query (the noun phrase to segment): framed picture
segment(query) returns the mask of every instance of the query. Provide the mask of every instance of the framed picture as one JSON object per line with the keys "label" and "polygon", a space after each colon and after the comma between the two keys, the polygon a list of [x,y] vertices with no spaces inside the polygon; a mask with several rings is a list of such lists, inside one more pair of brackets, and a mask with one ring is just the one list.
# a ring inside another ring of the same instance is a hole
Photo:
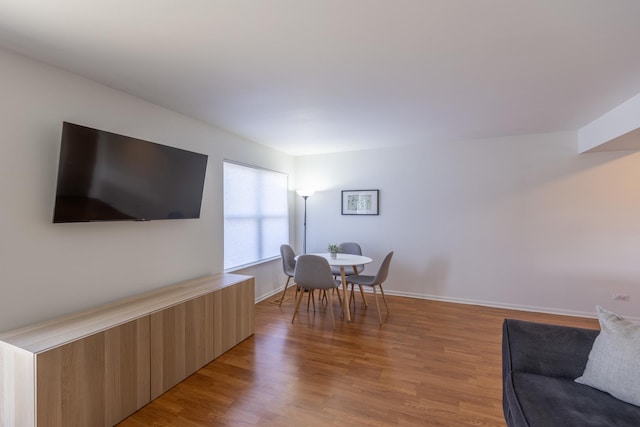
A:
{"label": "framed picture", "polygon": [[379,215],[379,190],[344,190],[342,193],[342,215]]}

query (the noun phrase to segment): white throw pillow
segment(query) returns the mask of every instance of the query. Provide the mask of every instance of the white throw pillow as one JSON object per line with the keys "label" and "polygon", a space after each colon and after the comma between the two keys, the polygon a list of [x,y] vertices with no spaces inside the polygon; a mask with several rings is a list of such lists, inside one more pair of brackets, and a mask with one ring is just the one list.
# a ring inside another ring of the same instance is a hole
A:
{"label": "white throw pillow", "polygon": [[583,375],[574,381],[584,384],[608,393],[621,400],[635,405],[640,406],[640,325],[629,322],[616,314],[597,306],[596,308],[601,329],[600,333],[595,340],[586,365]]}

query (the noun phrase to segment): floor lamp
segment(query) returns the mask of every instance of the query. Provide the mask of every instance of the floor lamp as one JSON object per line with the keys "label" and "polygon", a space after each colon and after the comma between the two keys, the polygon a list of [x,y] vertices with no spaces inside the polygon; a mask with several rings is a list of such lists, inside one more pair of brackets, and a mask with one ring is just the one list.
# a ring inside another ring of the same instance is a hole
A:
{"label": "floor lamp", "polygon": [[303,198],[304,200],[304,223],[303,245],[303,254],[306,254],[306,243],[307,209],[307,200],[314,192],[313,190],[309,190],[301,189],[302,190],[297,190],[297,194]]}

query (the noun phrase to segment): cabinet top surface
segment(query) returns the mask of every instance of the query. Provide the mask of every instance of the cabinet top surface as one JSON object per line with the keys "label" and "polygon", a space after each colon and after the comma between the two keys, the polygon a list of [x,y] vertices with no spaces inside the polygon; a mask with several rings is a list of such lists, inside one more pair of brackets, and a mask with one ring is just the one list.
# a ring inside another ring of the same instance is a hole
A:
{"label": "cabinet top surface", "polygon": [[57,318],[52,319],[12,331],[0,334],[0,340],[4,342],[32,353],[38,353],[137,319],[172,306],[254,278],[250,276],[220,273],[213,275],[208,275],[178,283],[111,303]]}

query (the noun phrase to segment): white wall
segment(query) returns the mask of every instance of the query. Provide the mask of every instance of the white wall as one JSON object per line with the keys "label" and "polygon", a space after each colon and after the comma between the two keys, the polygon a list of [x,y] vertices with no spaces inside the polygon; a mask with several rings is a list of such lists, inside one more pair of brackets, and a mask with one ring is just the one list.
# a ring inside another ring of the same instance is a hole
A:
{"label": "white wall", "polygon": [[[577,134],[567,133],[436,144],[423,148],[404,148],[293,158],[93,82],[0,49],[0,130],[0,332],[222,269],[222,160],[226,158],[289,173],[292,189],[313,186],[319,191],[308,200],[308,251],[324,251],[329,242],[356,240],[377,261],[366,269],[373,272],[387,250],[396,250],[387,289],[404,295],[578,314],[591,314],[597,302],[632,318],[640,314],[640,153],[577,153]],[[201,218],[197,220],[71,224],[51,224],[61,126],[65,120],[208,154],[209,160]],[[360,217],[340,215],[340,189],[381,189],[381,215]],[[256,276],[257,298],[276,292],[284,282],[279,260],[240,271]],[[291,193],[291,204],[296,207],[297,247],[301,247],[302,199]],[[612,292],[631,294],[631,302],[611,302]]]}
{"label": "white wall", "polygon": [[[221,271],[223,263],[222,180],[222,160],[227,158],[293,174],[294,158],[265,148],[199,122],[79,77],[25,58],[5,50],[0,50],[0,172],[0,332],[208,273]],[[52,224],[52,217],[62,121],[68,121],[207,154],[209,159],[200,220],[189,220],[139,222]],[[257,296],[269,292],[280,284],[271,279],[281,267],[277,261],[252,269],[256,276]],[[291,195],[292,215],[294,203]]]}
{"label": "white wall", "polygon": [[[373,273],[388,250],[396,251],[386,289],[404,295],[571,314],[594,315],[594,305],[600,304],[629,317],[640,317],[640,153],[602,153],[578,154],[577,133],[558,133],[430,145],[424,148],[403,148],[302,157],[296,159],[296,176],[301,186],[319,189],[308,201],[308,252],[325,251],[327,244],[353,240],[361,243],[365,252],[377,261],[366,270]],[[341,190],[380,189],[380,216],[340,216]],[[615,302],[610,298],[613,291],[631,295],[630,302]],[[303,202],[298,200],[298,216]]]}

